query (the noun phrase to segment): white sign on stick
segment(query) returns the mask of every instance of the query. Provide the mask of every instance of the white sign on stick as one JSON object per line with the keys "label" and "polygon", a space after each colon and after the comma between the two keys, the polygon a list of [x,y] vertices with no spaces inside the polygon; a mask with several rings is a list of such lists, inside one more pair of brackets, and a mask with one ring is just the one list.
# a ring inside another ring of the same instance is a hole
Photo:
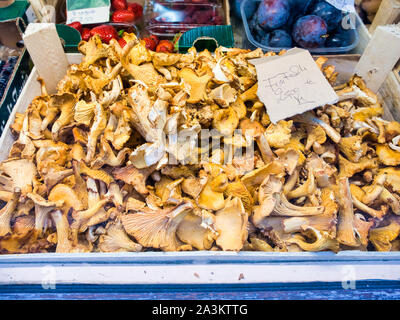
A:
{"label": "white sign on stick", "polygon": [[285,54],[281,56],[275,56],[249,60],[256,67],[258,79],[258,97],[264,103],[271,121],[275,123],[280,120],[288,118],[327,104],[335,104],[338,100],[338,96],[321,71],[310,54],[307,50],[295,48],[290,50]]}

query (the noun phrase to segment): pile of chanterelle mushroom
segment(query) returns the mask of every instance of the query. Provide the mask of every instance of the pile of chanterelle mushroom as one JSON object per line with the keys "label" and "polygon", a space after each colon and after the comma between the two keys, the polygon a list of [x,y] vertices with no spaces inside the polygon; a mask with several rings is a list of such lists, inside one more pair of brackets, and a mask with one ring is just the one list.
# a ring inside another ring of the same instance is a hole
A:
{"label": "pile of chanterelle mushroom", "polygon": [[[340,98],[339,104],[325,106],[272,125],[263,105],[257,98],[257,80],[255,68],[247,60],[264,56],[263,51],[220,48],[213,54],[207,51],[199,52],[192,48],[187,54],[156,53],[149,50],[131,34],[124,34],[128,44],[122,49],[116,41],[104,45],[96,35],[78,46],[84,55],[82,64],[71,66],[65,78],[58,84],[58,94],[48,95],[42,83],[42,95],[35,98],[23,114],[17,114],[11,129],[16,139],[10,150],[8,159],[0,164],[0,199],[6,203],[0,212],[0,249],[2,253],[57,252],[103,252],[161,250],[167,251],[194,250],[274,251],[371,250],[387,251],[400,249],[400,145],[400,123],[385,121],[381,118],[383,111],[376,95],[367,88],[361,78],[355,76],[346,84],[335,88]],[[200,129],[214,129],[232,150],[245,150],[254,141],[255,152],[232,158],[232,162],[224,162],[224,147],[211,150],[198,147],[191,153],[191,141],[169,139],[173,132],[200,135]],[[331,66],[323,67],[326,59],[321,58],[316,61],[330,82],[334,83],[337,75]],[[237,128],[243,135],[233,139],[232,135]]]}

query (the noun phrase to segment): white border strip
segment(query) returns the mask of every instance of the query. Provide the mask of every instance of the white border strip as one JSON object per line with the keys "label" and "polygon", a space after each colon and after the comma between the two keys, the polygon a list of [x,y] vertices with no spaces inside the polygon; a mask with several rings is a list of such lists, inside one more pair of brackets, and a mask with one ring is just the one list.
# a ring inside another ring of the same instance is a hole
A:
{"label": "white border strip", "polygon": [[342,282],[366,280],[400,280],[400,265],[387,263],[383,265],[369,264],[358,265],[352,264],[342,264],[338,265],[326,263],[317,265],[313,264],[304,265],[292,264],[279,265],[259,264],[191,265],[112,265],[114,266],[85,264],[72,266],[48,265],[37,267],[17,266],[0,268],[0,285],[35,284],[101,284],[105,285],[154,284],[245,284],[268,283],[295,283],[318,282]]}

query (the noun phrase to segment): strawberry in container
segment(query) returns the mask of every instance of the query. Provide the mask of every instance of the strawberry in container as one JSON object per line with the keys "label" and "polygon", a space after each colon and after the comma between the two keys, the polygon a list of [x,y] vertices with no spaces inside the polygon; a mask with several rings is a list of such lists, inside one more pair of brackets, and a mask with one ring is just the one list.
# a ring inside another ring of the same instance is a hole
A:
{"label": "strawberry in container", "polygon": [[97,35],[95,34],[99,35],[102,41],[102,42],[109,43],[111,39],[115,39],[118,40],[119,36],[117,31],[113,26],[109,25],[100,25],[91,29],[90,34],[92,36]]}
{"label": "strawberry in container", "polygon": [[142,17],[143,13],[143,8],[140,4],[136,3],[129,3],[125,0],[112,0],[112,7],[113,11],[111,17],[111,21],[115,23],[134,23]]}
{"label": "strawberry in container", "polygon": [[114,12],[111,17],[111,21],[117,23],[127,23],[134,22],[136,18],[135,14],[130,10],[126,10],[119,10]]}
{"label": "strawberry in container", "polygon": [[82,25],[78,20],[67,25],[74,28],[81,34],[82,40],[87,41],[95,34],[99,34],[104,41],[108,43],[113,38],[118,39],[118,32],[124,31],[138,35],[138,31],[134,24],[143,17],[143,7],[137,3],[129,3],[125,0],[112,0],[111,2],[110,23],[106,23],[101,25]]}
{"label": "strawberry in container", "polygon": [[[108,44],[111,39],[116,39],[122,48],[127,44],[127,40],[124,37],[124,32],[129,33],[134,33],[139,39],[139,33],[135,24],[143,15],[143,7],[137,3],[128,2],[125,0],[111,0],[111,13],[110,20],[111,22],[100,25],[88,25],[82,26],[81,22],[74,22],[68,25],[74,28],[80,32],[83,41],[89,41],[90,38],[95,35],[99,35],[102,41],[103,42]],[[165,40],[160,41],[156,35],[152,35],[142,39],[149,50],[160,52],[173,52],[175,48],[173,43],[171,41]]]}
{"label": "strawberry in container", "polygon": [[81,35],[83,31],[83,27],[81,23],[77,21],[75,22],[73,22],[67,25],[75,29],[76,29]]}
{"label": "strawberry in container", "polygon": [[145,15],[145,23],[147,26],[147,31],[152,35],[169,39],[173,38],[175,34],[187,31],[193,28],[210,25],[221,25],[225,23],[225,18],[222,6],[216,1],[195,0],[185,1],[166,1],[154,0],[147,3]]}
{"label": "strawberry in container", "polygon": [[162,52],[171,53],[175,51],[175,46],[173,42],[169,40],[159,40],[158,36],[153,35],[144,38],[141,40],[145,41],[145,45],[147,49],[158,52]]}

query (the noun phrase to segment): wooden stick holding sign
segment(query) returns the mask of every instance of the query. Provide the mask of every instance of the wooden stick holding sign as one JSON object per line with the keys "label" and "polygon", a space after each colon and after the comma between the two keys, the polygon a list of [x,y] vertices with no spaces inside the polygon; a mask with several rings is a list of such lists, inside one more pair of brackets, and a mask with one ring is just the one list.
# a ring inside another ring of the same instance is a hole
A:
{"label": "wooden stick holding sign", "polygon": [[376,30],[355,69],[355,73],[362,77],[365,81],[367,85],[372,91],[376,92],[378,91],[388,75],[392,70],[400,57],[400,25],[389,25],[387,26],[379,26]]}
{"label": "wooden stick holding sign", "polygon": [[34,12],[38,22],[42,22],[51,23],[49,22],[55,23],[55,19],[56,15],[54,6],[48,5],[47,5],[42,1],[44,0],[27,0],[30,2],[32,9]]}

